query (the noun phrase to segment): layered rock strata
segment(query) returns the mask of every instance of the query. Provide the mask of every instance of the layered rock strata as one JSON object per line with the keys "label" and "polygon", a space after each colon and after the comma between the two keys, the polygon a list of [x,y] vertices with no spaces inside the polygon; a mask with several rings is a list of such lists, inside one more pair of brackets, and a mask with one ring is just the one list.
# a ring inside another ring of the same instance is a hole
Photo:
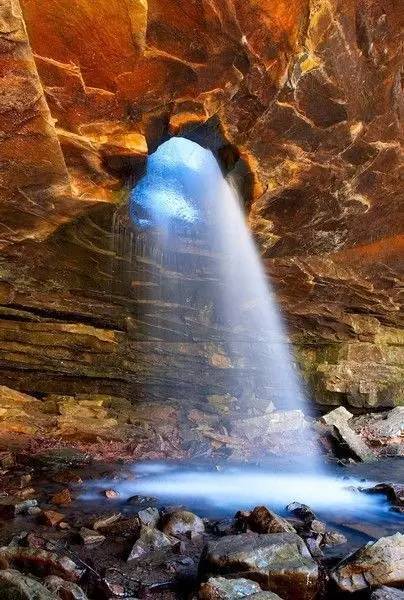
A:
{"label": "layered rock strata", "polygon": [[231,170],[245,199],[250,225],[260,246],[290,328],[302,369],[319,403],[390,407],[402,403],[402,342],[399,293],[402,239],[399,127],[399,9],[393,0],[382,6],[374,0],[315,0],[252,2],[210,0],[202,2],[151,0],[76,2],[74,8],[59,0],[40,3],[30,0],[3,0],[0,7],[1,116],[1,186],[0,383],[37,395],[56,393],[117,392],[131,399],[200,396],[224,392],[223,371],[238,365],[247,372],[252,367],[228,354],[202,316],[184,306],[174,327],[172,306],[147,303],[147,285],[134,276],[128,286],[116,272],[127,269],[127,261],[113,243],[113,215],[127,195],[127,183],[140,177],[147,155],[170,135],[185,135],[215,150],[225,170]]}

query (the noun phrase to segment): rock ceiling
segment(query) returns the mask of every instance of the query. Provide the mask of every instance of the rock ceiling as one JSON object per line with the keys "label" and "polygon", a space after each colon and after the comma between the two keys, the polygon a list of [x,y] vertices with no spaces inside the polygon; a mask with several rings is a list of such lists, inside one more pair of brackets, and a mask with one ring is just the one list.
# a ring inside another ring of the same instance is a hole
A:
{"label": "rock ceiling", "polygon": [[195,0],[2,0],[0,7],[0,124],[2,135],[0,150],[0,245],[2,249],[0,296],[7,319],[19,311],[37,315],[75,314],[75,320],[117,327],[119,307],[97,300],[86,313],[86,301],[74,290],[97,289],[97,273],[103,271],[98,259],[109,255],[110,249],[95,239],[123,195],[123,187],[129,172],[141,169],[147,156],[168,135],[187,133],[213,121],[227,144],[236,149],[244,168],[253,177],[248,205],[249,219],[293,331],[315,341],[359,336],[356,318],[367,314],[373,327],[400,325],[400,257],[403,247],[403,181],[400,177],[400,144],[399,113],[403,98],[399,75],[400,4],[398,0]]}

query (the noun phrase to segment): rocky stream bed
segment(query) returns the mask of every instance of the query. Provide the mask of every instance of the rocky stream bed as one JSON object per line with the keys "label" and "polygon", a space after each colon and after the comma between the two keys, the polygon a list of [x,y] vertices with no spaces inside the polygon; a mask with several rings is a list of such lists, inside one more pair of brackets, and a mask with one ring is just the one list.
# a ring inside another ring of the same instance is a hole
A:
{"label": "rocky stream bed", "polygon": [[[376,513],[365,507],[354,519],[336,499],[328,508],[318,511],[302,503],[304,475],[294,455],[276,457],[280,437],[301,434],[294,417],[284,412],[274,411],[236,423],[231,431],[221,429],[217,422],[200,428],[212,445],[201,461],[200,450],[193,458],[189,450],[199,446],[194,442],[169,471],[168,482],[172,473],[215,473],[231,468],[243,448],[246,455],[241,470],[248,464],[263,474],[269,469],[279,477],[286,464],[294,464],[296,486],[287,505],[274,508],[270,493],[260,505],[253,504],[260,490],[251,490],[251,503],[246,502],[246,489],[236,490],[220,509],[201,500],[203,494],[196,494],[186,506],[175,478],[170,499],[135,493],[145,477],[145,467],[137,469],[138,452],[134,448],[132,459],[113,460],[109,441],[99,438],[97,443],[71,440],[59,436],[58,442],[29,444],[22,434],[14,436],[14,444],[10,444],[10,430],[3,436],[0,457],[0,599],[29,600],[104,600],[123,598],[200,598],[204,600],[233,600],[249,596],[255,600],[308,600],[314,598],[370,598],[374,600],[397,600],[404,597],[404,461],[402,457],[401,409],[365,416],[354,417],[339,407],[316,421],[309,419],[311,436],[316,434],[315,443],[328,450],[328,466],[358,498],[376,498],[378,503]],[[265,428],[268,453],[265,458],[253,459],[250,448]],[[152,424],[146,419],[142,426],[151,439],[163,441],[160,429],[168,423]],[[155,441],[154,450],[145,458],[166,459],[166,448]],[[155,481],[162,482],[164,478],[153,465]],[[254,439],[253,420],[261,425]],[[239,453],[225,451],[228,445]]]}

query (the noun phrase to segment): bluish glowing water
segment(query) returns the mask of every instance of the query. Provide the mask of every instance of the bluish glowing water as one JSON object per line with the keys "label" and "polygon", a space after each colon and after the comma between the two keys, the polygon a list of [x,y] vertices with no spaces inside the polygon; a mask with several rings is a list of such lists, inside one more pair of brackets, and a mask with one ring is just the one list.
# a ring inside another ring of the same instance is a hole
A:
{"label": "bluish glowing water", "polygon": [[[173,138],[160,146],[149,158],[146,175],[132,191],[130,208],[132,220],[138,227],[145,228],[152,227],[167,234],[160,238],[162,254],[169,253],[175,245],[175,236],[181,234],[181,230],[202,231],[217,259],[217,288],[215,309],[231,335],[225,340],[231,355],[249,357],[256,383],[255,389],[263,385],[264,402],[274,401],[277,406],[290,409],[303,408],[306,403],[292,357],[275,296],[272,291],[248,227],[236,192],[224,177],[213,154],[192,141],[181,138]],[[246,382],[240,379],[238,389],[245,389]],[[233,378],[240,377],[235,368]],[[264,379],[270,384],[261,384]]]}
{"label": "bluish glowing water", "polygon": [[203,516],[215,517],[232,516],[239,509],[251,510],[254,506],[265,505],[280,514],[287,515],[285,508],[288,504],[295,501],[307,504],[313,511],[331,527],[341,528],[353,542],[356,535],[363,536],[363,540],[384,535],[390,535],[402,530],[404,516],[390,510],[390,506],[385,497],[362,493],[357,489],[371,487],[376,483],[370,479],[364,480],[345,472],[344,476],[336,470],[330,470],[328,474],[318,473],[301,465],[287,466],[275,462],[270,466],[238,465],[226,464],[216,468],[203,465],[167,463],[142,463],[131,466],[132,476],[110,480],[104,479],[88,482],[81,500],[100,503],[101,491],[112,487],[120,493],[116,501],[124,509],[126,500],[136,495],[158,498],[159,505],[183,505]]}
{"label": "bluish glowing water", "polygon": [[157,227],[167,229],[174,226],[179,227],[200,224],[206,217],[206,211],[212,198],[209,187],[210,181],[215,179],[218,167],[213,154],[195,143],[184,138],[173,138],[163,144],[149,157],[146,174],[131,193],[131,218],[140,228]]}

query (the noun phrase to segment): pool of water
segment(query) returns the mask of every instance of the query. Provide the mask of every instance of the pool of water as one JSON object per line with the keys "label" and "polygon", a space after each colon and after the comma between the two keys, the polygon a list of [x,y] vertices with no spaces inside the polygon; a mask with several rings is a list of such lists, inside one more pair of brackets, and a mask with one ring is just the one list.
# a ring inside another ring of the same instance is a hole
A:
{"label": "pool of water", "polygon": [[183,505],[201,515],[211,518],[222,518],[232,516],[239,509],[250,509],[258,505],[265,505],[280,514],[287,515],[286,506],[295,501],[309,505],[314,512],[332,528],[343,531],[351,542],[365,541],[404,530],[404,515],[392,510],[391,505],[385,496],[365,493],[359,490],[371,487],[381,481],[404,482],[404,460],[381,461],[374,465],[356,465],[346,468],[328,466],[319,472],[307,469],[303,463],[293,464],[277,461],[262,465],[233,464],[213,465],[186,463],[136,463],[120,477],[95,479],[87,482],[81,501],[99,503],[102,491],[110,487],[120,493],[115,502],[125,509],[128,499],[138,495],[156,498],[159,505]]}

